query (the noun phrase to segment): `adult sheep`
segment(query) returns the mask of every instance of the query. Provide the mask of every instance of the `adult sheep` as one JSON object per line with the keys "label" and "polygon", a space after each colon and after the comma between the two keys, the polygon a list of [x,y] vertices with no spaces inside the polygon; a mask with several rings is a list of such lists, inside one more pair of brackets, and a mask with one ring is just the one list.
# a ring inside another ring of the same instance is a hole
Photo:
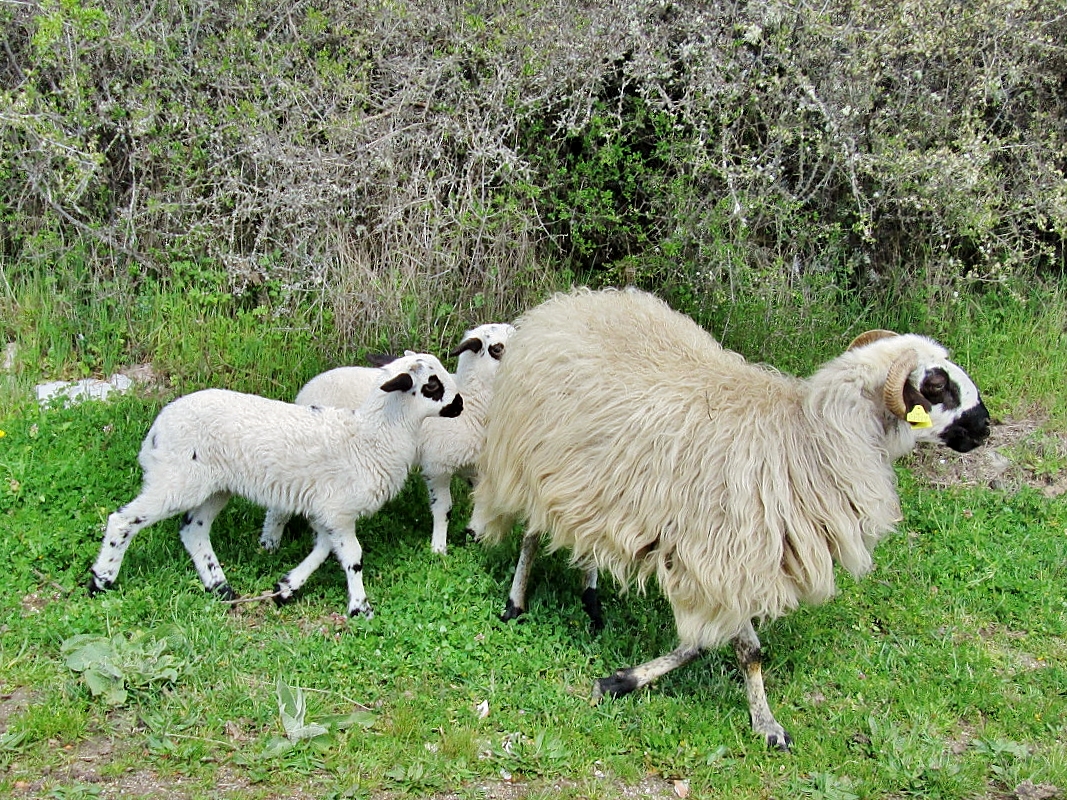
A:
{"label": "adult sheep", "polygon": [[209,540],[212,522],[234,494],[263,505],[307,516],[317,536],[312,552],[277,584],[280,600],[290,599],[333,550],[347,575],[349,615],[373,616],[362,582],[362,549],[353,531],[357,519],[375,512],[402,488],[414,460],[422,421],[430,415],[457,416],[464,406],[451,376],[433,355],[410,353],[378,370],[378,387],[358,409],[307,407],[221,389],[201,390],[172,401],[157,416],[138,453],[144,477],[140,495],[109,517],[101,548],[91,571],[89,590],[94,594],[113,585],[131,539],[144,527],[184,512],[179,534],[206,589],[225,599],[235,598]]}
{"label": "adult sheep", "polygon": [[570,548],[576,565],[610,571],[623,585],[656,577],[673,610],[680,645],[667,655],[597,680],[593,697],[625,694],[694,659],[703,650],[731,641],[743,672],[752,726],[772,746],[787,750],[792,740],[769,709],[762,680],[760,643],[752,621],[779,617],[803,603],[824,601],[834,593],[834,560],[858,578],[871,568],[871,549],[901,518],[892,462],[922,441],[943,444],[963,453],[988,437],[989,416],[974,383],[937,342],[920,336],[874,332],[803,381],[751,363],[723,348],[695,323],[644,291],[577,291],[551,299],[520,318],[494,393],[470,528],[482,541],[497,542],[522,518],[529,536],[548,536],[550,548]]}
{"label": "adult sheep", "polygon": [[[507,323],[491,323],[478,326],[466,332],[459,344],[449,355],[458,359],[454,380],[464,400],[464,410],[460,416],[451,418],[433,416],[423,420],[416,459],[429,494],[433,523],[431,551],[445,555],[447,548],[448,517],[452,506],[451,481],[454,474],[472,471],[484,442],[486,417],[498,366],[514,328]],[[379,370],[371,367],[347,366],[329,370],[314,377],[300,390],[295,399],[296,404],[337,407],[358,407],[377,386]],[[285,526],[291,515],[279,509],[270,509],[266,515],[260,541],[269,552],[277,549]]]}

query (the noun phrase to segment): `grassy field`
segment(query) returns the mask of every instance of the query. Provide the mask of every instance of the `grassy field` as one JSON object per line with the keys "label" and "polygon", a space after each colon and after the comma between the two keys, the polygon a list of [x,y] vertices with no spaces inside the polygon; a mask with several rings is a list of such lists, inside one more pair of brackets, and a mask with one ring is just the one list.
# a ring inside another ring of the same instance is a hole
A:
{"label": "grassy field", "polygon": [[[147,529],[132,543],[115,590],[91,599],[83,587],[108,514],[138,490],[137,449],[162,401],[203,379],[166,330],[157,331],[160,353],[186,369],[166,388],[69,408],[39,408],[27,394],[37,374],[6,376],[0,426],[0,632],[0,794],[17,797],[470,797],[901,798],[1049,798],[1067,792],[1067,504],[1059,493],[1067,458],[1063,445],[1064,296],[1055,293],[1040,303],[981,302],[951,331],[939,331],[979,383],[998,423],[989,446],[966,456],[927,451],[899,466],[904,521],[876,552],[876,572],[858,584],[843,576],[835,600],[763,626],[768,692],[774,711],[796,740],[792,755],[771,752],[750,732],[744,694],[729,650],[714,652],[630,697],[591,705],[592,680],[664,652],[675,645],[670,610],[654,590],[644,596],[604,586],[607,630],[590,636],[579,598],[581,579],[560,554],[542,559],[534,572],[529,612],[522,625],[498,622],[518,543],[490,549],[464,542],[467,490],[458,484],[447,558],[429,552],[430,515],[420,480],[359,527],[374,620],[347,620],[344,577],[331,559],[313,576],[298,602],[279,609],[264,601],[228,606],[205,594],[169,520]],[[297,524],[274,555],[257,548],[263,510],[235,500],[216,523],[215,544],[233,588],[247,598],[269,589],[310,548],[310,533]],[[292,353],[284,386],[270,384],[283,365],[263,362],[264,351],[230,351],[218,360],[238,366],[223,376],[242,389],[260,369],[260,391],[286,397],[321,363]],[[758,357],[803,373],[833,348],[800,337]],[[217,338],[243,348],[249,326],[269,324],[251,317]],[[189,329],[206,363],[216,358],[206,325]],[[269,328],[261,338],[276,344],[292,333]],[[26,331],[26,353],[47,350]]]}

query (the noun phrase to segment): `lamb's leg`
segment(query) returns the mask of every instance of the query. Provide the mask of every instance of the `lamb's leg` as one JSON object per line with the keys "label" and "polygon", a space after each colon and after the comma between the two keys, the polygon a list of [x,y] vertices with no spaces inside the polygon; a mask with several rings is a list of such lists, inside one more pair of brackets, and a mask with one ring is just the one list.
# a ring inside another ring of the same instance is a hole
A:
{"label": "lamb's leg", "polygon": [[744,677],[752,727],[755,732],[764,736],[768,744],[775,749],[788,751],[792,742],[791,737],[778,722],[769,708],[761,671],[762,651],[760,642],[752,624],[748,623],[744,629],[731,641]]}
{"label": "lamb's leg", "polygon": [[599,633],[605,627],[605,621],[597,587],[598,581],[598,571],[596,567],[592,567],[587,570],[585,587],[581,597],[584,608],[590,619],[590,627],[593,634]]}
{"label": "lamb's leg", "polygon": [[272,508],[267,510],[260,539],[261,546],[269,552],[275,552],[279,547],[285,526],[291,517],[289,513]]}
{"label": "lamb's leg", "polygon": [[505,610],[501,617],[502,622],[517,618],[525,612],[525,599],[530,570],[540,544],[540,536],[536,534],[526,534],[523,539],[519,556],[508,597]]}
{"label": "lamb's leg", "polygon": [[448,516],[452,506],[451,487],[451,473],[428,475],[424,474],[424,478],[429,494],[433,523],[433,529],[431,543],[432,553],[445,554],[447,550]]}
{"label": "lamb's leg", "polygon": [[373,618],[373,610],[366,596],[362,578],[362,549],[354,532],[355,520],[338,518],[323,522],[313,521],[312,526],[317,533],[316,549],[320,548],[320,540],[325,538],[342,567],[346,576],[349,596],[348,609],[348,616],[363,616],[369,619]]}
{"label": "lamb's leg", "polygon": [[88,587],[91,596],[114,585],[126,551],[134,536],[145,527],[179,513],[183,509],[170,509],[148,494],[143,493],[132,501],[109,516],[100,551],[92,567]]}
{"label": "lamb's leg", "polygon": [[199,576],[206,590],[215,593],[223,600],[232,600],[236,598],[235,593],[228,584],[210,540],[210,532],[213,521],[226,505],[230,498],[229,493],[221,492],[213,495],[199,506],[186,513],[181,522],[180,537],[193,562]]}
{"label": "lamb's leg", "polygon": [[332,549],[331,541],[325,531],[314,526],[315,530],[315,540],[312,551],[300,564],[281,578],[275,586],[275,604],[281,605],[292,600],[298,591],[317,568],[326,560]]}
{"label": "lamb's leg", "polygon": [[597,700],[604,696],[618,697],[629,693],[644,686],[670,671],[692,661],[702,652],[699,647],[689,646],[680,646],[668,654],[636,666],[617,670],[613,675],[599,679],[594,684],[592,697]]}

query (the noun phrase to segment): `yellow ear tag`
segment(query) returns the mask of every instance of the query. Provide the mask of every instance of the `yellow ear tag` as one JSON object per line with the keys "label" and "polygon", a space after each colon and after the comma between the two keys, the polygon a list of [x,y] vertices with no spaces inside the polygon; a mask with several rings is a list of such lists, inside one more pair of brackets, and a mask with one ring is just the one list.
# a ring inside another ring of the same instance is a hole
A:
{"label": "yellow ear tag", "polygon": [[926,410],[920,405],[916,405],[906,414],[906,419],[913,428],[927,428],[932,427],[932,422],[930,417]]}

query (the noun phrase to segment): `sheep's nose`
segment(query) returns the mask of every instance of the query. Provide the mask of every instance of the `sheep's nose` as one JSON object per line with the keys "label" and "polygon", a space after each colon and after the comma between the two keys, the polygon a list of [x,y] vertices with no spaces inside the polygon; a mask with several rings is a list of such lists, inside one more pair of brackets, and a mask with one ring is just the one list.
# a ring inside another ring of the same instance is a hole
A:
{"label": "sheep's nose", "polygon": [[461,396],[457,394],[453,401],[440,410],[440,416],[450,418],[458,417],[461,413],[463,409],[463,401]]}

